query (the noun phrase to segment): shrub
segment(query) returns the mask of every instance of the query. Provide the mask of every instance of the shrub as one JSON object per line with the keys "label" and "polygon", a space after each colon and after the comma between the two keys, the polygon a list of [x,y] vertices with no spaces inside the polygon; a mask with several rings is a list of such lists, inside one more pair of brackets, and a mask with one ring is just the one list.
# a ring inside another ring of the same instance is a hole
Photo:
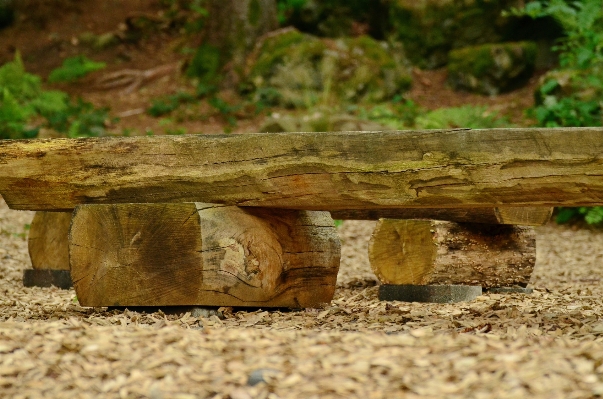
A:
{"label": "shrub", "polygon": [[0,67],[0,139],[16,139],[36,137],[41,127],[52,129],[69,137],[96,136],[103,134],[105,129],[104,125],[108,118],[107,109],[97,109],[91,104],[79,100],[75,103],[71,101],[66,93],[59,91],[51,91],[43,90],[41,86],[41,80],[38,76],[27,73],[18,53],[14,61],[7,63]]}
{"label": "shrub", "polygon": [[[565,33],[554,48],[559,52],[560,65],[558,69],[546,75],[544,80],[535,94],[538,103],[529,113],[536,118],[539,126],[553,127],[603,126],[603,8],[600,0],[567,1],[563,0],[536,0],[526,4],[522,10],[512,9],[510,14],[531,16],[532,18],[551,17],[560,23]],[[603,220],[603,207],[582,207],[578,208],[559,208],[556,222],[563,223],[576,218],[582,218],[589,224],[601,224]]]}

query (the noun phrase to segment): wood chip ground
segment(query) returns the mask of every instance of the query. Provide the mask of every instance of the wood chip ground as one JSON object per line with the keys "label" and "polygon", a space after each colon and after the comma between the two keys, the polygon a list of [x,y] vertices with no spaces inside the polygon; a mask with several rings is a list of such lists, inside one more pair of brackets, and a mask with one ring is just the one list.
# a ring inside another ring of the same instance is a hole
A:
{"label": "wood chip ground", "polygon": [[[227,399],[270,398],[587,398],[603,396],[603,286],[603,235],[602,231],[548,225],[538,229],[538,259],[532,283],[534,294],[484,294],[472,302],[452,304],[426,304],[377,301],[377,286],[368,264],[366,245],[374,222],[345,221],[340,231],[343,241],[342,265],[334,301],[323,309],[305,309],[299,311],[221,308],[218,313],[224,316],[194,317],[190,312],[180,313],[80,308],[74,292],[50,288],[23,288],[22,270],[29,267],[25,227],[34,214],[8,210],[3,202],[0,206],[0,398],[222,398]],[[264,382],[249,387],[248,380],[250,375],[263,375]]]}

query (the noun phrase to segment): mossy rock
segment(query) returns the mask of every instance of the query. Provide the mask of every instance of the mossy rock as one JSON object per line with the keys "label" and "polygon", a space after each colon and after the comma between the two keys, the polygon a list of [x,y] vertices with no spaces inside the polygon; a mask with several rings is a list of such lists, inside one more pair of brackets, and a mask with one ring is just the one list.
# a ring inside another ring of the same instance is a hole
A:
{"label": "mossy rock", "polygon": [[533,73],[537,50],[536,44],[532,42],[516,42],[514,43],[487,44],[462,48],[450,51],[448,69],[448,82],[454,89],[458,89],[476,92],[489,95],[495,95],[519,87],[526,82]]}
{"label": "mossy rock", "polygon": [[294,29],[287,29],[265,39],[248,60],[248,72],[243,91],[248,93],[258,101],[268,101],[275,105],[290,107],[311,107],[318,103],[345,102],[379,102],[387,100],[406,91],[410,87],[411,77],[400,51],[366,36],[338,39],[324,39],[301,33]]}
{"label": "mossy rock", "polygon": [[449,50],[479,44],[500,42],[510,37],[518,20],[514,18],[502,17],[501,12],[510,8],[519,6],[519,0],[393,0],[390,5],[390,22],[392,26],[394,38],[404,44],[408,57],[414,64],[427,69],[437,68],[446,64]]}

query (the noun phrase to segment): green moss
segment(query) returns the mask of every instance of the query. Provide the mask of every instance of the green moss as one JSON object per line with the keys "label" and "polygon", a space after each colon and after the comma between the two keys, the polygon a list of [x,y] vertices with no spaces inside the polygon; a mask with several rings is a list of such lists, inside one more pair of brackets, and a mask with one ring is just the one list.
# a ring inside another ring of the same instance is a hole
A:
{"label": "green moss", "polygon": [[492,45],[482,45],[480,46],[469,47],[450,51],[449,55],[448,68],[449,73],[455,74],[460,73],[468,73],[478,78],[485,75],[494,68],[494,61],[491,52]]}
{"label": "green moss", "polygon": [[252,26],[256,26],[258,23],[260,19],[261,15],[261,7],[259,3],[259,0],[251,0],[249,4],[249,22]]}
{"label": "green moss", "polygon": [[450,51],[448,58],[449,83],[455,88],[460,88],[492,95],[514,88],[524,83],[531,75],[534,69],[537,50],[536,44],[531,42],[512,42],[514,43],[491,44],[478,45]]}
{"label": "green moss", "polygon": [[394,32],[393,37],[397,40],[403,42],[410,59],[414,64],[427,68],[435,68],[446,64],[448,52],[452,49],[485,43],[499,42],[511,33],[514,20],[501,17],[501,11],[507,9],[514,4],[514,0],[489,1],[485,0],[468,1],[416,0],[393,0],[390,7],[390,22]]}
{"label": "green moss", "polygon": [[282,62],[285,56],[290,52],[290,48],[300,43],[303,43],[307,36],[296,30],[292,30],[267,39],[263,42],[259,51],[259,55],[253,63],[253,69],[251,73],[251,77],[258,76],[263,76],[271,73],[274,66]]}
{"label": "green moss", "polygon": [[196,77],[200,79],[202,83],[206,84],[215,83],[219,78],[219,72],[221,65],[221,55],[219,49],[207,44],[202,44],[197,50],[187,70],[187,75],[191,77]]}
{"label": "green moss", "polygon": [[248,77],[248,85],[253,93],[264,93],[267,89],[279,91],[280,96],[274,98],[281,105],[295,107],[308,107],[320,102],[327,103],[331,101],[384,101],[404,91],[410,86],[411,79],[407,69],[393,56],[390,47],[366,36],[335,40],[323,39],[293,31],[289,31],[280,35],[270,38],[263,44],[257,57],[251,65],[251,72]]}

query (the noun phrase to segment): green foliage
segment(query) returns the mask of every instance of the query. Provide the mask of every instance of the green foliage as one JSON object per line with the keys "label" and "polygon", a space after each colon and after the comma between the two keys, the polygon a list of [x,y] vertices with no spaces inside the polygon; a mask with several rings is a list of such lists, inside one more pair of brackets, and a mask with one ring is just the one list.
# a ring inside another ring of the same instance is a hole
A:
{"label": "green foliage", "polygon": [[[552,96],[546,96],[543,103],[528,111],[528,115],[536,118],[539,126],[550,127],[559,127],[568,126],[577,127],[600,126],[602,117],[600,103],[596,101],[585,101],[572,96],[560,98]],[[554,81],[548,81],[547,83],[556,82]]]}
{"label": "green foliage", "polygon": [[300,11],[307,2],[307,0],[277,0],[277,6],[278,18],[279,24],[284,24],[289,18],[293,13]]}
{"label": "green foliage", "polygon": [[441,108],[416,117],[415,126],[420,129],[436,129],[459,128],[464,128],[483,129],[492,128],[509,127],[510,123],[507,119],[496,114],[490,111],[485,107],[466,105],[465,106],[449,108]]}
{"label": "green foliage", "polygon": [[578,220],[582,219],[586,221],[589,225],[601,225],[603,222],[603,207],[599,206],[594,207],[560,208],[557,211],[556,222],[560,224],[567,223],[573,220]]}
{"label": "green foliage", "polygon": [[82,55],[71,57],[64,60],[62,66],[50,72],[48,79],[49,83],[64,82],[72,82],[86,75],[91,72],[102,69],[106,67],[106,63],[93,61]]}
{"label": "green foliage", "polygon": [[232,127],[236,126],[237,122],[237,117],[236,119],[235,113],[241,109],[241,105],[234,105],[228,104],[226,101],[216,96],[209,99],[208,103],[213,107],[224,117],[228,124]]}
{"label": "green foliage", "polygon": [[221,80],[220,71],[222,60],[220,51],[216,47],[206,44],[204,44],[198,47],[192,59],[186,72],[186,74],[190,77],[198,78],[198,90],[199,94],[215,92],[220,80]]}
{"label": "green foliage", "polygon": [[200,32],[204,27],[209,13],[206,4],[206,0],[160,0],[160,4],[165,10],[164,17],[177,27],[183,29],[185,33],[192,34]]}
{"label": "green foliage", "polygon": [[[528,113],[536,119],[539,126],[558,127],[603,126],[603,8],[600,0],[582,0],[578,1],[556,0],[537,0],[527,3],[523,10],[512,9],[510,13],[517,15],[526,15],[533,18],[552,17],[563,27],[565,35],[554,48],[559,52],[560,68],[556,73],[549,74],[549,78],[539,88],[536,96],[541,102]],[[559,208],[556,220],[559,224],[575,219],[583,219],[589,224],[601,224],[603,220],[603,207]],[[556,78],[565,73],[566,79]],[[567,83],[561,81],[569,81],[569,88]]]}
{"label": "green foliage", "polygon": [[92,104],[81,101],[72,102],[66,93],[59,91],[48,91],[42,89],[39,77],[26,72],[18,54],[14,61],[4,64],[0,69],[0,139],[15,139],[36,137],[41,127],[52,129],[69,137],[96,136],[103,134],[108,116],[107,109],[95,109]]}
{"label": "green foliage", "polygon": [[600,0],[577,0],[573,1],[561,0],[536,0],[529,2],[522,10],[512,9],[508,14],[512,15],[527,16],[534,18],[551,17],[557,21],[563,28],[565,35],[555,48],[560,54],[560,67],[567,69],[586,69],[600,65],[603,60],[603,8]]}
{"label": "green foliage", "polygon": [[159,117],[170,113],[176,109],[182,104],[189,103],[193,103],[197,101],[197,98],[188,93],[178,92],[176,94],[156,99],[153,100],[151,106],[147,111],[148,114],[155,117]]}
{"label": "green foliage", "polygon": [[398,130],[415,126],[415,119],[420,115],[421,111],[419,107],[413,102],[409,100],[403,100],[400,98],[396,98],[390,103],[385,103],[376,105],[370,108],[359,107],[353,106],[348,108],[351,111],[356,111],[357,116],[361,119],[373,121],[385,126]]}

